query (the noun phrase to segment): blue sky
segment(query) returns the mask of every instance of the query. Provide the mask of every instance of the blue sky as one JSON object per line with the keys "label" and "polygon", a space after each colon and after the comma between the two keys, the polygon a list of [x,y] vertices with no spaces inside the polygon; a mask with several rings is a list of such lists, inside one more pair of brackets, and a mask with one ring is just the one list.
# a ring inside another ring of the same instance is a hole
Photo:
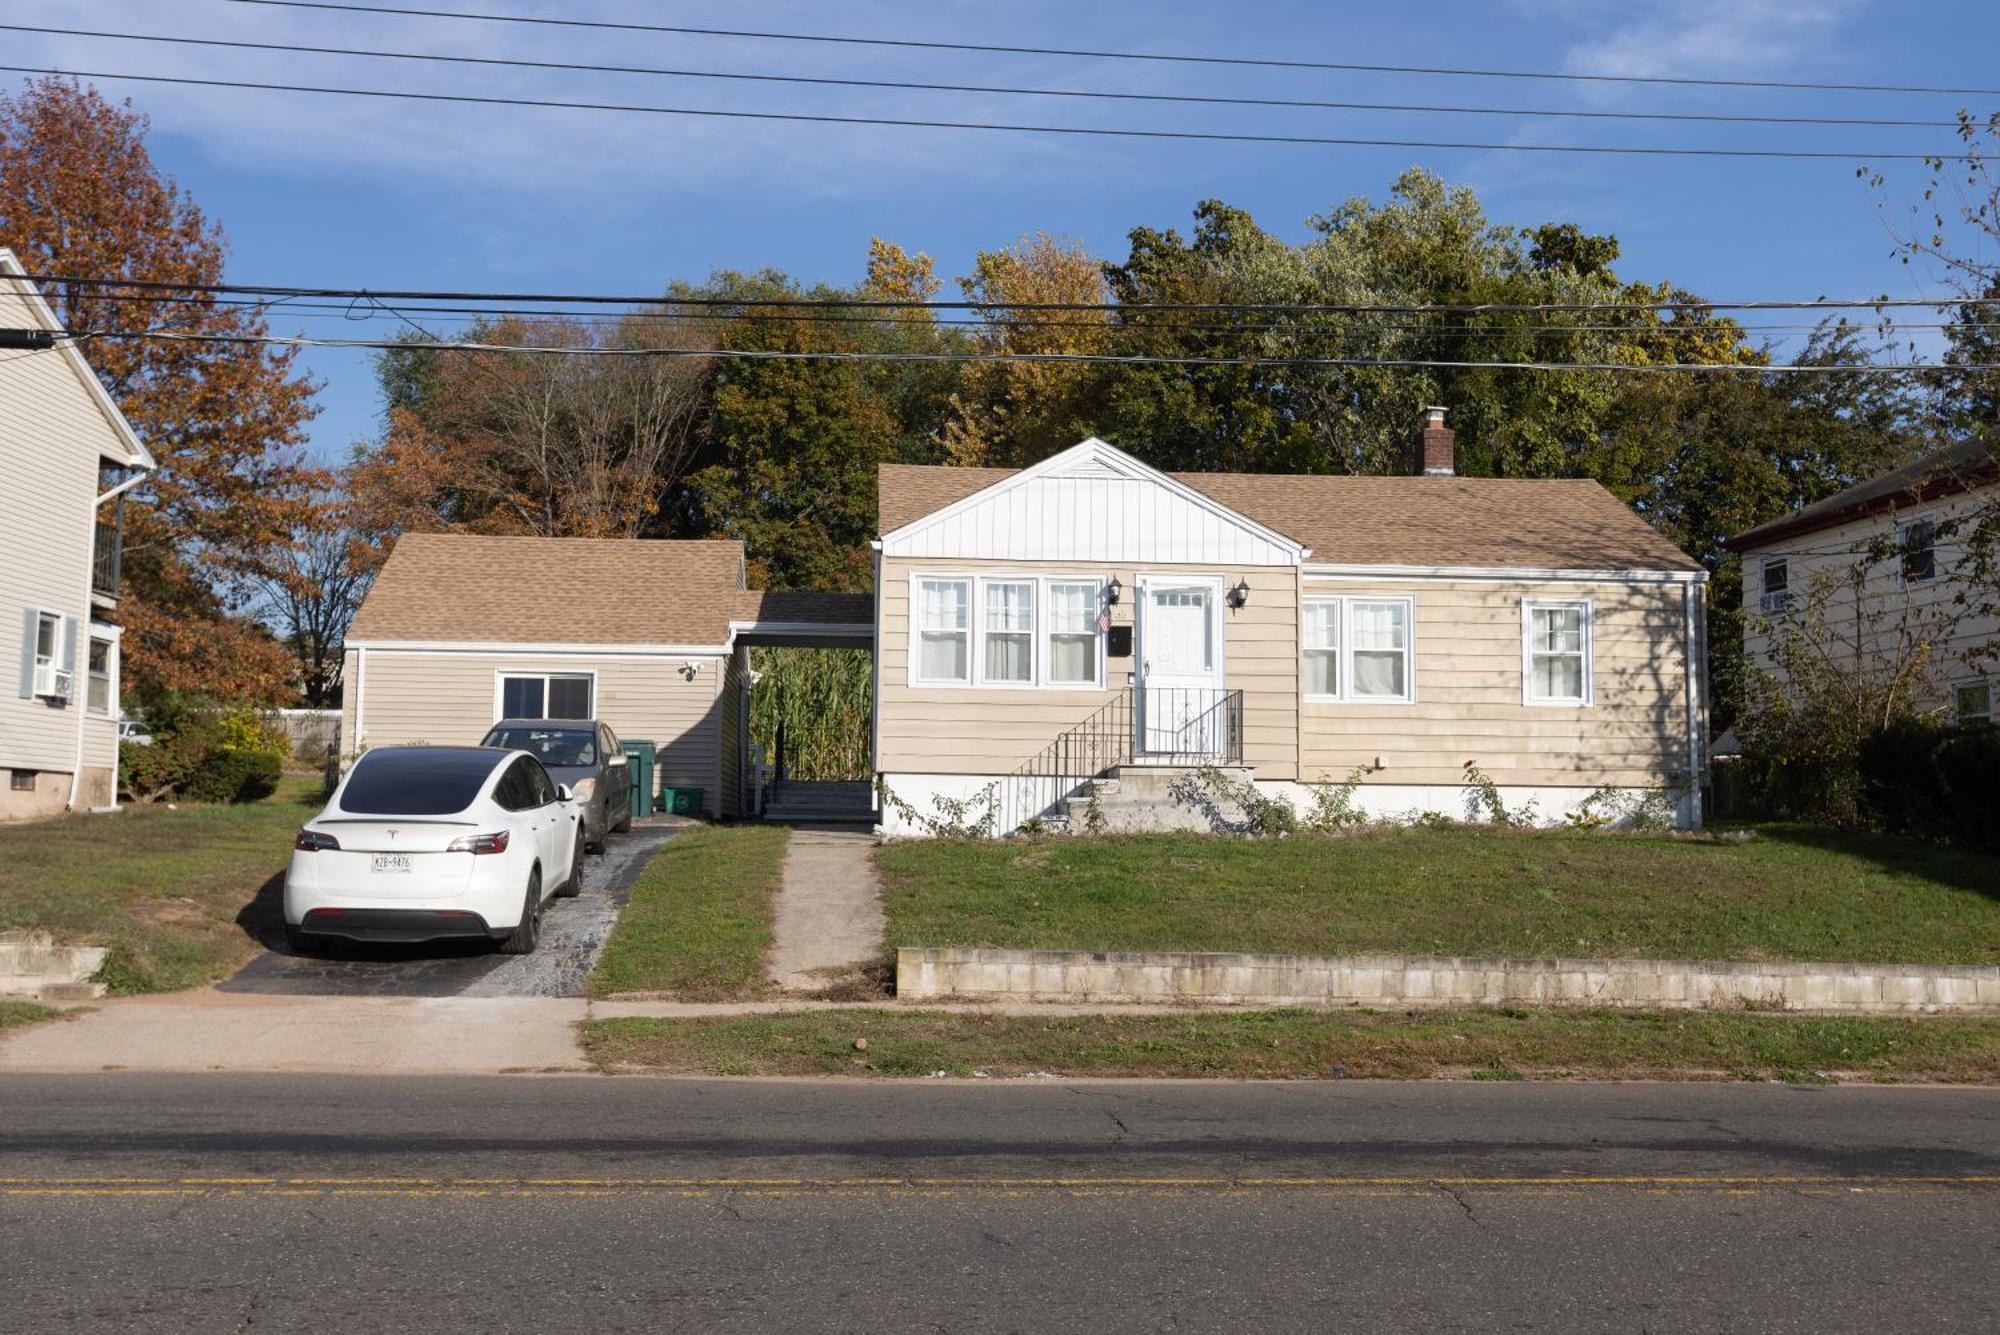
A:
{"label": "blue sky", "polygon": [[[1854,172],[1873,152],[1951,150],[1948,130],[1651,124],[1283,109],[1191,108],[491,69],[170,47],[3,33],[9,64],[565,99],[889,116],[1512,142],[1815,147],[1854,153],[1852,159],[1812,162],[1554,156],[1511,152],[1166,143],[415,104],[104,82],[154,118],[154,155],[228,231],[234,280],[386,287],[646,292],[720,268],[782,267],[808,281],[853,282],[872,234],[933,255],[943,275],[964,273],[973,254],[1041,228],[1120,258],[1131,226],[1185,225],[1197,200],[1221,196],[1291,240],[1306,236],[1305,218],[1353,194],[1380,196],[1402,168],[1418,163],[1477,190],[1494,220],[1522,224],[1566,220],[1620,237],[1626,277],[1670,280],[1715,298],[1942,294],[1942,280],[1892,259],[1891,218]],[[872,36],[1361,62],[1739,78],[1992,86],[2000,7],[1939,0],[1663,0],[1645,5],[1574,0],[1442,0],[1396,5],[1255,0],[1105,4],[734,0],[731,4],[634,0],[432,0],[422,7]],[[1494,106],[1947,119],[1966,98],[1619,86],[1180,66],[1060,58],[915,52],[268,9],[209,0],[0,0],[0,22],[414,51],[767,73]],[[305,362],[324,383],[313,449],[331,459],[376,430],[379,403],[366,354],[323,350]],[[391,328],[275,315],[280,332],[391,332]],[[1897,208],[1915,198],[1924,176],[1914,162],[1892,168],[1888,201]]]}

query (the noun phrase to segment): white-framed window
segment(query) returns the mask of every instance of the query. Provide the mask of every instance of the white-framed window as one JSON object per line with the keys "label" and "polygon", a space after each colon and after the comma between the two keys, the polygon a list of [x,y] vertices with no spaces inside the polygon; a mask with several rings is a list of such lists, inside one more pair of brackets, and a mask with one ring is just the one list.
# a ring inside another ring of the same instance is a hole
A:
{"label": "white-framed window", "polygon": [[1758,602],[1758,610],[1765,614],[1782,613],[1790,608],[1788,557],[1766,557],[1761,564],[1761,585]]}
{"label": "white-framed window", "polygon": [[63,657],[63,631],[61,614],[39,610],[34,615],[32,642],[32,665],[31,686],[32,694],[39,697],[52,698],[59,696],[58,673],[67,667]]}
{"label": "white-framed window", "polygon": [[95,717],[112,718],[117,711],[117,643],[114,638],[93,633],[88,642],[88,674],[86,704],[88,713]]}
{"label": "white-framed window", "polygon": [[1411,602],[1406,599],[1387,600],[1351,599],[1347,605],[1348,678],[1350,698],[1357,700],[1408,701],[1412,696],[1412,674],[1410,668],[1410,640]]}
{"label": "white-framed window", "polygon": [[593,717],[595,674],[590,672],[534,673],[504,671],[497,674],[495,719],[552,719],[583,720]]}
{"label": "white-framed window", "polygon": [[1338,698],[1340,691],[1339,655],[1341,608],[1340,599],[1307,599],[1304,605],[1303,648],[1304,693],[1309,697]]}
{"label": "white-framed window", "polygon": [[971,626],[973,581],[968,578],[925,578],[916,580],[916,616],[917,638],[915,673],[917,681],[932,683],[968,683],[971,679]]}
{"label": "white-framed window", "polygon": [[982,681],[995,685],[1032,685],[1034,678],[1035,636],[1035,581],[1022,579],[991,579],[982,581]]}
{"label": "white-framed window", "polygon": [[1993,687],[1990,679],[1972,679],[1954,683],[1952,687],[1953,718],[1959,724],[1993,724]]}
{"label": "white-framed window", "polygon": [[1313,700],[1359,703],[1409,703],[1414,701],[1414,604],[1411,598],[1312,596],[1305,600],[1301,642],[1306,695]]}
{"label": "white-framed window", "polygon": [[1094,580],[1051,580],[1046,584],[1048,615],[1046,679],[1050,685],[1095,686],[1100,681],[1098,619],[1101,583]]}
{"label": "white-framed window", "polygon": [[1935,578],[1937,571],[1935,544],[1936,532],[1935,522],[1926,516],[1899,523],[1896,528],[1901,578],[1905,584],[1923,583]]}
{"label": "white-framed window", "polygon": [[1532,705],[1583,706],[1593,703],[1591,651],[1592,606],[1589,600],[1523,599],[1523,639],[1524,701]]}
{"label": "white-framed window", "polygon": [[911,580],[909,683],[913,686],[965,686],[1020,689],[1100,687],[1103,681],[1104,651],[1100,616],[1104,608],[1104,578],[1095,576],[1006,572],[986,574],[913,574]]}

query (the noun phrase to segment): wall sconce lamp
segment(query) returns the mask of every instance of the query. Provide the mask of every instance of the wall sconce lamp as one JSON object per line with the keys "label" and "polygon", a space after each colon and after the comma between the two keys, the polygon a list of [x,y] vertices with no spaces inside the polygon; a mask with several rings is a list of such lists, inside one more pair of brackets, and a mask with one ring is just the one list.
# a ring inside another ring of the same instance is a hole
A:
{"label": "wall sconce lamp", "polygon": [[1246,580],[1239,578],[1238,583],[1227,591],[1226,602],[1231,609],[1240,609],[1246,605],[1250,594],[1250,590]]}
{"label": "wall sconce lamp", "polygon": [[681,666],[679,670],[686,680],[691,682],[696,679],[701,666],[693,660],[687,660]]}
{"label": "wall sconce lamp", "polygon": [[1105,589],[1107,605],[1115,606],[1120,602],[1123,590],[1122,582],[1114,574]]}

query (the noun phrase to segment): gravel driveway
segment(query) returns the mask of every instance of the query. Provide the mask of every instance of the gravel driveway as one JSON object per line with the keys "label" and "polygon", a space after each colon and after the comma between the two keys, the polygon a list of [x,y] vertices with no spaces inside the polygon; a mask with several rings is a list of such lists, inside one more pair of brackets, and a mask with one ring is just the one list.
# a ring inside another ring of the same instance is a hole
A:
{"label": "gravel driveway", "polygon": [[360,996],[579,996],[631,887],[656,851],[684,825],[638,825],[627,835],[611,837],[606,854],[587,858],[582,892],[577,898],[548,901],[539,948],[529,956],[505,956],[480,943],[436,943],[414,946],[367,945],[335,942],[313,955],[290,955],[280,947],[267,950],[217,987],[220,991],[274,994]]}

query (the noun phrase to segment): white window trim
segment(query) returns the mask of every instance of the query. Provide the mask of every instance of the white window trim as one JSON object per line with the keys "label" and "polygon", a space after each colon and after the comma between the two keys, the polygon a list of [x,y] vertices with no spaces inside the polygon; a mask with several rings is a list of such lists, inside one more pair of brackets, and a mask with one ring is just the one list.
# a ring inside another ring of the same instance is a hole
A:
{"label": "white window trim", "polygon": [[[978,571],[921,570],[908,573],[906,589],[906,681],[912,689],[947,690],[1079,692],[1104,689],[1107,671],[1105,631],[1096,631],[1095,680],[1088,682],[1051,682],[1048,667],[1048,585],[1072,583],[1093,585],[1100,612],[1109,574],[1089,572],[1038,572],[982,569]],[[921,676],[921,636],[920,587],[926,582],[969,583],[968,622],[968,674],[964,679],[934,679]],[[1033,585],[1031,676],[1030,681],[990,680],[986,677],[984,647],[987,584],[1015,584]]]}
{"label": "white window trim", "polygon": [[[1306,594],[1302,600],[1300,646],[1300,674],[1304,674],[1303,603],[1335,603],[1339,608],[1336,629],[1338,691],[1333,695],[1305,693],[1302,698],[1308,703],[1399,706],[1417,703],[1417,627],[1413,595],[1371,595],[1355,593],[1338,595]],[[1405,643],[1404,693],[1398,696],[1357,694],[1354,690],[1353,654],[1354,648],[1350,612],[1353,604],[1401,604],[1404,609]]]}
{"label": "white window trim", "polygon": [[1966,721],[1967,716],[1960,714],[1957,707],[1957,694],[1959,690],[1970,687],[1985,687],[1988,692],[1988,712],[1983,721],[1990,724],[1994,722],[1995,704],[1995,686],[1993,678],[1975,676],[1956,680],[1949,684],[1952,719],[1954,723],[1961,723]]}
{"label": "white window trim", "polygon": [[[1531,707],[1576,709],[1594,707],[1594,605],[1592,599],[1524,597],[1521,604],[1522,682],[1522,704]],[[1581,611],[1582,697],[1541,698],[1534,694],[1533,613],[1544,609],[1576,609]]]}
{"label": "white window trim", "polygon": [[[35,642],[26,648],[31,660],[33,686],[36,699],[68,702],[76,693],[76,682],[72,676],[70,697],[60,696],[55,689],[55,675],[69,671],[69,664],[63,653],[64,627],[67,617],[62,611],[38,606],[32,609],[36,618]],[[40,652],[41,627],[45,623],[53,624],[52,654],[45,660]],[[45,684],[43,671],[46,662],[47,680]]]}
{"label": "white window trim", "polygon": [[[1935,512],[1926,511],[1896,520],[1894,527],[1895,566],[1899,588],[1927,587],[1937,585],[1943,576],[1942,559],[1938,541],[1938,526]],[[1907,574],[1905,559],[1904,534],[1909,529],[1919,524],[1929,524],[1931,529],[1931,573],[1928,577],[1912,581]]]}
{"label": "white window trim", "polygon": [[[1044,620],[1042,590],[1035,577],[986,574],[975,579],[970,601],[974,624],[969,626],[968,669],[973,684],[998,689],[1030,689],[1044,677],[1041,663]],[[987,587],[993,584],[1026,584],[1030,589],[1028,680],[992,679],[987,676],[984,642],[989,630],[985,621]]]}
{"label": "white window trim", "polygon": [[[89,717],[116,720],[121,716],[121,663],[122,657],[120,636],[104,632],[109,628],[93,622],[87,636],[84,663],[85,686],[84,691],[85,710]],[[100,641],[107,645],[108,708],[102,711],[89,708],[90,671],[89,666],[89,642]]]}
{"label": "white window trim", "polygon": [[590,683],[590,711],[585,718],[595,719],[601,703],[598,688],[598,674],[594,668],[495,668],[492,695],[493,722],[497,723],[508,717],[503,713],[505,680],[511,678],[541,678],[544,683],[544,719],[547,719],[547,683],[550,678],[587,678]]}

